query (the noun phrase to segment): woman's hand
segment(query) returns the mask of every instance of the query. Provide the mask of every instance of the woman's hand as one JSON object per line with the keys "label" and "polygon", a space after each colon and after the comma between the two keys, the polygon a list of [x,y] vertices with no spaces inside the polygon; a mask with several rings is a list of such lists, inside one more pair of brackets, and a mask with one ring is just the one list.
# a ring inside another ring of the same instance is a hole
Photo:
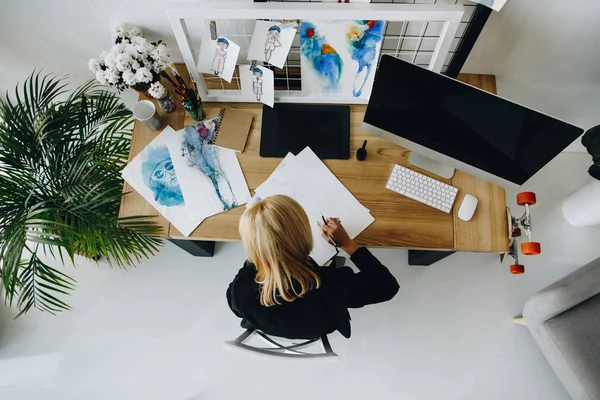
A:
{"label": "woman's hand", "polygon": [[[327,225],[322,225],[321,230],[322,237],[329,243],[336,245],[344,251],[351,256],[359,247],[349,236],[346,231],[337,218],[326,218]],[[335,242],[333,244],[327,235],[328,234],[331,236]]]}

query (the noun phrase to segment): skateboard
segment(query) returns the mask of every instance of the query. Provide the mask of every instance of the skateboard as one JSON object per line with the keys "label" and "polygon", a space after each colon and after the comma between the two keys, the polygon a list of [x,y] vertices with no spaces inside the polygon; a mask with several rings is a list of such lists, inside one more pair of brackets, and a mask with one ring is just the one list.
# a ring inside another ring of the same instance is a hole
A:
{"label": "skateboard", "polygon": [[501,263],[504,263],[509,255],[514,259],[514,263],[510,267],[511,274],[523,274],[525,271],[524,265],[519,264],[519,252],[517,248],[518,240],[524,233],[526,237],[526,241],[520,244],[522,254],[528,256],[541,254],[541,246],[539,242],[532,242],[532,229],[531,206],[536,205],[536,195],[532,192],[522,192],[517,195],[517,205],[526,207],[524,213],[520,218],[514,217],[509,207],[506,208],[509,244],[509,251],[501,255]]}

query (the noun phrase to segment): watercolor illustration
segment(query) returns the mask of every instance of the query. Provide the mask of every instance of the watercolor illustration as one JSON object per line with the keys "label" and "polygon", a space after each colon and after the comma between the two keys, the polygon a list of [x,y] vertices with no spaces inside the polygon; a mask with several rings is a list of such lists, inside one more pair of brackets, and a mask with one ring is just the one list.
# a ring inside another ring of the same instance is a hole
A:
{"label": "watercolor illustration", "polygon": [[181,155],[188,161],[188,166],[192,166],[198,168],[203,174],[209,178],[222,207],[222,211],[226,211],[239,205],[234,194],[231,184],[227,176],[221,167],[219,157],[219,149],[213,145],[216,133],[218,118],[190,127],[185,128],[184,133],[184,140],[181,147]]}
{"label": "watercolor illustration", "polygon": [[256,97],[256,100],[260,102],[263,92],[263,81],[262,77],[263,75],[263,71],[259,68],[254,68],[253,71],[254,78],[253,81],[253,91]]}
{"label": "watercolor illustration", "polygon": [[348,41],[351,47],[351,57],[358,63],[358,67],[353,87],[353,97],[360,97],[365,86],[372,72],[373,66],[377,64],[378,46],[382,40],[384,31],[384,21],[366,20],[359,20],[352,24],[347,33]]}
{"label": "watercolor illustration", "polygon": [[184,200],[167,146],[159,146],[161,147],[148,148],[145,153],[146,157],[142,164],[142,175],[144,182],[154,195],[154,200],[159,204],[168,207],[178,206],[184,204]]}
{"label": "watercolor illustration", "polygon": [[256,21],[251,41],[248,47],[247,59],[251,61],[267,62],[279,68],[283,68],[296,36],[297,29],[292,26],[277,24],[271,21]]}
{"label": "watercolor illustration", "polygon": [[225,38],[219,38],[217,41],[217,46],[211,67],[212,72],[217,76],[223,73],[227,57],[227,50],[229,46],[229,41]]}
{"label": "watercolor illustration", "polygon": [[310,22],[302,22],[300,29],[300,45],[301,53],[309,63],[312,69],[322,78],[325,83],[325,90],[334,92],[337,88],[341,78],[343,70],[343,61],[338,53],[327,41],[326,37],[318,33],[316,25]]}
{"label": "watercolor illustration", "polygon": [[127,165],[123,170],[122,175],[129,185],[186,237],[201,223],[205,216],[187,196],[185,192],[181,173],[177,168],[176,160],[170,147],[173,144],[177,143],[177,133],[169,125],[135,157]]}
{"label": "watercolor illustration", "polygon": [[265,43],[265,61],[270,61],[272,55],[274,50],[278,47],[283,47],[279,39],[281,32],[281,28],[276,25],[270,27],[267,33],[267,39]]}
{"label": "watercolor illustration", "polygon": [[374,20],[356,20],[342,21],[303,21],[300,27],[300,43],[302,78],[302,88],[306,93],[315,95],[340,96],[368,98],[371,92],[383,37],[385,22]]}
{"label": "watercolor illustration", "polygon": [[208,73],[215,75],[228,82],[231,82],[235,71],[239,54],[241,49],[233,40],[225,37],[220,37],[216,40],[211,40],[210,37],[205,37],[201,43],[200,50],[197,63],[199,72]]}

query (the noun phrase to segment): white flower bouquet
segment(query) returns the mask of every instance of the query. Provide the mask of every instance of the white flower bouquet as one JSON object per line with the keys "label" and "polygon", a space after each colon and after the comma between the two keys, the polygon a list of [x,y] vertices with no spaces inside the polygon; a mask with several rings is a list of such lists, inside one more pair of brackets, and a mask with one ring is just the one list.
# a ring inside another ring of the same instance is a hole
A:
{"label": "white flower bouquet", "polygon": [[115,43],[109,51],[102,52],[99,57],[90,59],[87,66],[95,75],[99,83],[116,87],[119,91],[129,88],[141,91],[147,91],[152,83],[160,80],[160,74],[169,64],[170,58],[167,46],[161,41],[151,43],[144,37],[140,28],[121,26],[115,30]]}

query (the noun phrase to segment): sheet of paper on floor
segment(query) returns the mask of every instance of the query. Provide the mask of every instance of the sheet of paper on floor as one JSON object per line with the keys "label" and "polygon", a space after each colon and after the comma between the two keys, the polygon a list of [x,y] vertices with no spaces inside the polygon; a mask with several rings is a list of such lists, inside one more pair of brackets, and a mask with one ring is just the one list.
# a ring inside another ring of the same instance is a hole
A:
{"label": "sheet of paper on floor", "polygon": [[285,194],[295,199],[300,203],[307,213],[313,235],[314,245],[311,256],[320,266],[336,254],[335,248],[324,241],[321,236],[321,231],[317,223],[322,221],[322,216],[339,218],[350,236],[354,239],[375,220],[368,211],[343,185],[314,153],[311,149],[307,147],[295,157],[289,154],[268,180],[256,189],[256,193],[263,199],[273,194]]}
{"label": "sheet of paper on floor", "polygon": [[122,176],[132,187],[136,191],[183,234],[187,236],[201,223],[204,217],[200,210],[184,200],[183,194],[180,185],[168,148],[168,142],[171,134],[176,132],[169,125],[124,168]]}
{"label": "sheet of paper on floor", "polygon": [[219,121],[218,117],[178,131],[172,131],[167,145],[173,162],[186,203],[198,210],[205,218],[231,209],[246,203],[250,198],[250,193],[238,160],[235,151],[217,147],[209,143],[214,141],[216,133],[216,127]]}

